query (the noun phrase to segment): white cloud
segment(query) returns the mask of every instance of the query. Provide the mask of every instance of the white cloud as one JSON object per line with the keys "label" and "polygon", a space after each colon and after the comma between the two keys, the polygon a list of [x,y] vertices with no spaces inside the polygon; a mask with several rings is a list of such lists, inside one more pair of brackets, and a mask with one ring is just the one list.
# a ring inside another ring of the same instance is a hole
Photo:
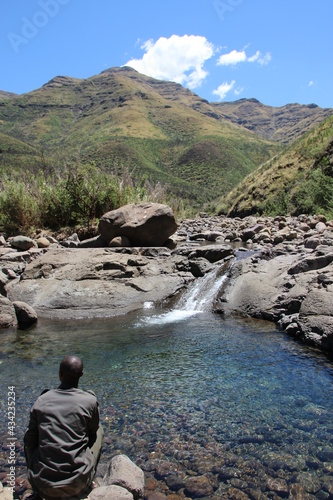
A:
{"label": "white cloud", "polygon": [[132,59],[125,64],[132,67],[141,73],[159,79],[170,80],[187,86],[193,89],[200,86],[208,74],[204,67],[205,62],[211,58],[214,54],[214,45],[203,36],[187,35],[181,36],[173,35],[169,38],[161,37],[156,41],[148,40],[141,47],[145,52],[141,59]]}
{"label": "white cloud", "polygon": [[256,61],[261,65],[266,65],[270,62],[272,58],[270,53],[269,52],[265,52],[267,53],[263,55],[259,52],[261,51],[256,51],[258,52],[254,55],[256,56]]}
{"label": "white cloud", "polygon": [[236,82],[234,80],[229,83],[225,82],[220,85],[217,89],[212,92],[214,96],[215,95],[218,96],[220,100],[224,99],[228,92],[230,92],[234,87]]}
{"label": "white cloud", "polygon": [[247,57],[245,50],[239,51],[233,50],[226,54],[221,55],[218,60],[217,65],[224,65],[226,66],[231,65],[235,65],[242,62],[257,62],[261,65],[265,65],[269,63],[271,59],[271,55],[268,51],[264,56],[259,50],[253,56]]}
{"label": "white cloud", "polygon": [[241,62],[243,62],[247,60],[245,51],[241,51],[239,52],[233,49],[230,53],[221,55],[218,60],[217,64],[220,65],[235,65]]}
{"label": "white cloud", "polygon": [[310,80],[312,81],[309,81],[308,86],[311,87],[314,85],[314,81]]}

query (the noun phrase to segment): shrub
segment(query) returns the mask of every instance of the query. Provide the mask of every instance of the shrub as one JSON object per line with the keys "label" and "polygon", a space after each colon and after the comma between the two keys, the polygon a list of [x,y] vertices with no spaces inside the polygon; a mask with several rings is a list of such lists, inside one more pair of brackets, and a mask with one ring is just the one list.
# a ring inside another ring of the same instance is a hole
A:
{"label": "shrub", "polygon": [[24,182],[20,181],[19,182],[5,178],[2,182],[0,194],[0,223],[2,227],[9,235],[21,232],[27,232],[32,226],[39,225],[39,212],[37,200],[33,194],[29,191],[28,187]]}
{"label": "shrub", "polygon": [[[89,229],[90,225],[105,213],[129,203],[138,203],[142,201],[168,202],[166,188],[160,184],[153,185],[146,179],[136,186],[125,168],[121,177],[101,170],[93,164],[78,164],[73,167],[67,166],[63,172],[54,172],[47,175],[44,171],[40,171],[36,174],[29,172],[22,173],[18,169],[16,175],[13,171],[10,176],[3,176],[0,186],[0,223],[4,231],[9,235],[20,233],[29,233],[35,228],[59,229],[66,226],[73,227],[77,225],[85,226]],[[169,199],[170,204],[174,210],[184,214],[184,205],[181,200]]]}

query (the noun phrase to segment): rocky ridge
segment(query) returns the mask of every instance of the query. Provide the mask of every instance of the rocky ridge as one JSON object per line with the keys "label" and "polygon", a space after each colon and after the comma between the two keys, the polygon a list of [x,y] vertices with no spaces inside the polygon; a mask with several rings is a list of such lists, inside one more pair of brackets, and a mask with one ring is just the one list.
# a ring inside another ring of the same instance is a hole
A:
{"label": "rocky ridge", "polygon": [[[21,237],[20,248],[16,248],[18,239],[1,240],[0,256],[1,316],[3,326],[16,326],[17,320],[14,304],[25,302],[40,316],[52,318],[81,318],[95,316],[114,316],[141,308],[147,300],[159,304],[172,299],[193,281],[216,267],[229,265],[228,276],[213,307],[214,311],[226,315],[238,315],[266,319],[276,323],[289,334],[329,352],[332,352],[333,330],[333,221],[326,221],[324,216],[312,216],[232,219],[218,216],[210,217],[203,214],[198,218],[181,222],[173,238],[174,245],[169,247],[145,247],[89,248],[75,236],[61,243],[46,235],[30,242],[30,249],[21,248],[26,239]],[[242,258],[233,259],[236,254]]]}
{"label": "rocky ridge", "polygon": [[265,138],[285,144],[290,143],[316,126],[332,115],[333,110],[329,108],[321,108],[314,104],[303,105],[296,103],[292,103],[279,107],[273,107],[264,104],[253,98],[251,99],[241,99],[231,102],[211,103],[220,119],[226,119],[251,131]]}

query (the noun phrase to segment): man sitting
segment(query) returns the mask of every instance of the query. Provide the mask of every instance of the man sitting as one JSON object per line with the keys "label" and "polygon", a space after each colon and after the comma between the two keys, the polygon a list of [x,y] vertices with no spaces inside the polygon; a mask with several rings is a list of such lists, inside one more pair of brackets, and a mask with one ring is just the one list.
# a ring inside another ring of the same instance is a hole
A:
{"label": "man sitting", "polygon": [[61,383],[57,389],[44,391],[37,399],[31,411],[29,425],[24,437],[24,447],[28,471],[28,476],[35,493],[31,498],[38,499],[39,495],[45,499],[68,498],[82,494],[92,483],[101,451],[103,433],[99,423],[99,411],[97,399],[93,392],[87,392],[78,388],[79,379],[83,374],[83,364],[80,358],[73,356],[65,356],[60,364],[59,375]]}

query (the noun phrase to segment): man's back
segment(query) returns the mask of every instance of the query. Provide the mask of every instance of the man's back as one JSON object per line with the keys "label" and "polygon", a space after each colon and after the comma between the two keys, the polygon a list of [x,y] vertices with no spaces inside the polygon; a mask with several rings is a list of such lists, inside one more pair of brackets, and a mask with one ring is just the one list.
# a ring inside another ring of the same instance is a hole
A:
{"label": "man's back", "polygon": [[95,395],[74,387],[69,388],[60,386],[58,389],[47,391],[38,398],[31,411],[29,425],[24,440],[29,472],[29,478],[33,486],[46,497],[59,498],[60,493],[70,496],[77,494],[91,483],[94,474],[95,460],[90,449],[95,439],[99,424],[99,416],[98,405]]}

